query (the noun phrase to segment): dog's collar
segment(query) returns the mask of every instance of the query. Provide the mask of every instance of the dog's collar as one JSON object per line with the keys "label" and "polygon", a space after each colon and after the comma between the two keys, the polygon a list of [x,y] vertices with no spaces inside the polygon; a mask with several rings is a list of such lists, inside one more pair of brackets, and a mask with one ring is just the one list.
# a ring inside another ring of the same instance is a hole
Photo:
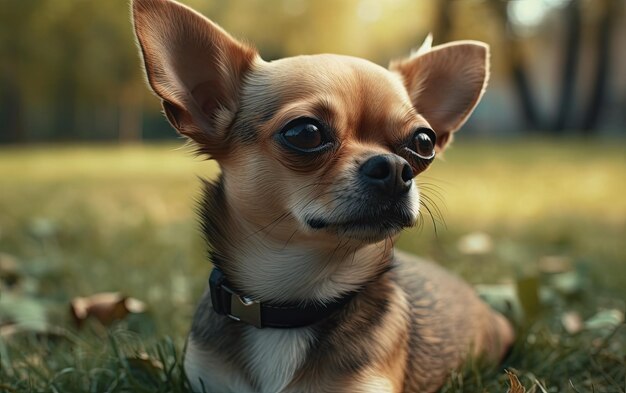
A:
{"label": "dog's collar", "polygon": [[318,304],[302,304],[298,303],[274,305],[256,301],[237,293],[228,282],[222,271],[214,267],[210,275],[209,284],[213,310],[219,314],[227,316],[234,320],[244,322],[259,328],[269,327],[274,328],[292,328],[308,326],[324,319],[345,305],[356,295],[358,291],[351,292],[322,305]]}

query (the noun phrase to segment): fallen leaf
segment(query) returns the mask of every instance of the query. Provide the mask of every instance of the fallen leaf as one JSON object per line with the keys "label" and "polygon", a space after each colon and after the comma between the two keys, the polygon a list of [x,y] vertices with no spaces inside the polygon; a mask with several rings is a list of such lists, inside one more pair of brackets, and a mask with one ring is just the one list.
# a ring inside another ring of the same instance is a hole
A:
{"label": "fallen leaf", "polygon": [[0,288],[5,287],[5,286],[10,288],[16,285],[19,281],[21,277],[21,272],[19,271],[17,259],[11,255],[4,253],[0,253]]}
{"label": "fallen leaf", "polygon": [[561,317],[561,322],[565,330],[570,334],[575,334],[581,331],[584,326],[583,321],[579,313],[573,311],[565,312]]}
{"label": "fallen leaf", "polygon": [[72,315],[76,324],[76,326],[80,328],[85,320],[90,317],[97,319],[102,325],[109,326],[115,321],[123,319],[130,314],[137,314],[145,312],[147,308],[144,302],[134,298],[127,297],[115,292],[109,293],[101,293],[86,297],[77,297],[72,300],[70,306]]}
{"label": "fallen leaf", "polygon": [[539,297],[539,279],[535,276],[528,276],[517,279],[516,283],[517,295],[518,297],[526,318],[531,319],[538,315],[541,308],[541,305]]}
{"label": "fallen leaf", "polygon": [[520,382],[517,376],[512,372],[508,370],[504,370],[507,375],[509,379],[510,386],[508,390],[507,389],[507,393],[524,393],[527,391],[524,387]]}
{"label": "fallen leaf", "polygon": [[30,230],[32,234],[36,237],[43,239],[50,237],[54,235],[58,232],[58,226],[53,220],[46,218],[38,217],[40,218],[34,218],[30,223]]}
{"label": "fallen leaf", "polygon": [[607,328],[614,328],[623,323],[624,321],[624,314],[621,310],[611,309],[609,310],[603,310],[597,313],[593,316],[584,322],[584,328],[591,330],[595,330]]}
{"label": "fallen leaf", "polygon": [[475,289],[481,298],[494,309],[519,323],[523,320],[523,310],[518,298],[515,285],[511,284],[503,284],[491,285],[481,284],[475,286]]}
{"label": "fallen leaf", "polygon": [[162,362],[158,360],[151,357],[146,352],[142,352],[133,357],[127,357],[127,361],[136,365],[153,370],[165,370]]}
{"label": "fallen leaf", "polygon": [[147,309],[147,307],[145,303],[135,298],[129,297],[127,299],[126,297],[125,305],[129,313],[136,313],[136,314],[145,312]]}
{"label": "fallen leaf", "polygon": [[150,357],[147,353],[141,353],[136,356],[126,358],[125,360],[129,370],[134,380],[149,388],[149,390],[155,390],[162,382],[164,366],[160,361]]}
{"label": "fallen leaf", "polygon": [[9,339],[21,335],[27,335],[32,337],[34,333],[35,337],[40,339],[44,338],[49,341],[57,341],[65,340],[71,342],[72,340],[65,329],[49,325],[43,325],[36,327],[21,324],[14,323],[0,326],[0,338]]}
{"label": "fallen leaf", "polygon": [[569,296],[577,294],[583,291],[584,287],[584,280],[580,272],[576,271],[567,271],[569,272],[557,273],[551,276],[549,281],[549,285],[563,295]]}
{"label": "fallen leaf", "polygon": [[471,255],[481,255],[489,253],[493,250],[494,247],[492,239],[487,233],[481,232],[472,232],[460,238],[457,246],[460,252],[464,254]]}
{"label": "fallen leaf", "polygon": [[0,325],[18,325],[20,329],[39,331],[44,330],[47,325],[47,321],[46,310],[42,302],[36,299],[27,297],[20,296],[7,292],[0,297]]}
{"label": "fallen leaf", "polygon": [[549,274],[562,273],[567,272],[572,270],[572,265],[571,258],[566,256],[558,255],[553,255],[540,258],[539,263],[539,269],[542,273]]}

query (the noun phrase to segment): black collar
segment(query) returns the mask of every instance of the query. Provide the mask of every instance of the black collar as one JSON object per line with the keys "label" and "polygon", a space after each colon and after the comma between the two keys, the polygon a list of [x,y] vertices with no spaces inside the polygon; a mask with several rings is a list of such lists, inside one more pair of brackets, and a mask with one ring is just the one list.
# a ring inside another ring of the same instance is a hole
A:
{"label": "black collar", "polygon": [[354,291],[323,305],[317,304],[287,304],[273,305],[252,300],[234,291],[221,270],[214,267],[210,276],[209,282],[211,298],[214,311],[219,314],[228,316],[232,319],[250,324],[259,328],[269,327],[274,328],[291,328],[307,326],[322,320],[348,303],[359,291]]}

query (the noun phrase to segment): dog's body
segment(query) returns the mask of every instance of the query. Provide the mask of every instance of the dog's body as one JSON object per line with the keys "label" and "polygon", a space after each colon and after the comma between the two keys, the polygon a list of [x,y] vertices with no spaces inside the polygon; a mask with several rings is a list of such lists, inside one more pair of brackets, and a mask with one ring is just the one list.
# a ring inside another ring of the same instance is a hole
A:
{"label": "dog's body", "polygon": [[[204,294],[197,309],[187,347],[185,367],[189,379],[199,392],[203,385],[207,392],[282,392],[286,393],[353,392],[434,392],[439,389],[451,371],[459,367],[470,353],[488,355],[491,361],[499,360],[513,337],[507,322],[488,308],[467,284],[432,263],[396,251],[391,263],[393,268],[363,290],[349,306],[315,326],[292,329],[259,329],[218,315],[212,310],[209,290]],[[374,255],[392,254],[389,248],[384,254],[380,249]]]}
{"label": "dog's body", "polygon": [[[162,98],[165,113],[174,127],[197,144],[198,151],[219,161],[222,172],[219,182],[206,184],[201,209],[204,229],[217,274],[200,302],[188,341],[184,367],[195,391],[219,392],[433,392],[439,388],[451,370],[459,367],[470,354],[499,360],[514,337],[509,324],[480,300],[467,284],[432,264],[395,252],[392,241],[402,228],[414,225],[419,215],[420,195],[413,178],[428,168],[437,151],[442,151],[479,101],[488,78],[488,47],[477,42],[461,42],[432,48],[423,46],[417,54],[386,69],[361,59],[332,55],[301,56],[268,63],[261,60],[255,50],[236,41],[216,25],[195,12],[170,0],[134,0],[132,13],[151,88]],[[273,311],[281,324],[273,325],[262,309]],[[282,323],[287,307],[299,317]],[[329,311],[311,320],[312,309]],[[222,305],[222,288],[228,288],[227,302]]]}

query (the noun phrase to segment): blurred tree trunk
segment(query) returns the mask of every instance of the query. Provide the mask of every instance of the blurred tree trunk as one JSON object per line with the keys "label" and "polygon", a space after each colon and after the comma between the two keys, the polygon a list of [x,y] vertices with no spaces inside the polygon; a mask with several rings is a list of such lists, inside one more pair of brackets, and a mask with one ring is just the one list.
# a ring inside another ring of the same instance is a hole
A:
{"label": "blurred tree trunk", "polygon": [[41,7],[41,1],[35,0],[21,0],[12,2],[6,1],[0,1],[0,129],[0,141],[9,143],[24,142],[32,136],[27,127],[25,114],[29,105],[27,94],[23,93],[24,83],[31,80],[28,76],[29,71],[25,60],[30,48],[25,44],[24,36],[32,32],[31,19]]}
{"label": "blurred tree trunk", "polygon": [[80,71],[77,65],[80,51],[79,45],[76,39],[72,34],[68,26],[63,26],[59,34],[65,44],[63,56],[66,61],[60,69],[56,84],[55,113],[55,117],[54,134],[64,141],[76,140],[77,136],[77,106],[79,94],[78,87],[78,74]]}
{"label": "blurred tree trunk", "polygon": [[142,116],[141,95],[136,87],[130,83],[122,87],[119,102],[118,140],[122,143],[134,143],[141,142],[142,138]]}
{"label": "blurred tree trunk", "polygon": [[508,2],[499,0],[490,0],[489,3],[501,22],[500,24],[503,28],[502,34],[505,39],[504,56],[509,62],[510,77],[519,103],[519,108],[527,129],[531,132],[537,131],[542,128],[542,122],[533,90],[526,66],[526,62],[523,49],[520,44],[518,39],[514,34],[511,28],[508,18],[507,10]]}
{"label": "blurred tree trunk", "polygon": [[521,49],[517,43],[509,45],[509,58],[512,60],[510,65],[513,81],[526,125],[529,131],[534,132],[540,129],[542,125],[538,111],[535,97],[532,90],[531,84],[529,79]]}
{"label": "blurred tree trunk", "polygon": [[562,69],[562,76],[560,94],[557,110],[556,117],[552,126],[552,131],[556,134],[562,133],[565,128],[572,125],[572,108],[575,103],[575,92],[576,76],[578,68],[578,61],[580,49],[581,33],[582,28],[580,4],[580,0],[570,0],[565,12],[566,18],[566,43],[564,49]]}
{"label": "blurred tree trunk", "polygon": [[583,134],[589,136],[597,132],[597,125],[607,91],[611,58],[610,54],[612,31],[616,19],[617,7],[617,1],[613,0],[604,0],[603,14],[600,19],[597,34],[597,49],[596,64],[594,82],[582,124],[582,128]]}
{"label": "blurred tree trunk", "polygon": [[54,135],[58,135],[60,140],[67,141],[76,139],[76,111],[77,89],[74,77],[67,72],[63,72],[66,75],[62,75],[59,80],[56,95]]}
{"label": "blurred tree trunk", "polygon": [[0,137],[0,141],[11,143],[23,142],[25,139],[25,133],[23,113],[23,104],[21,94],[14,75],[8,67],[6,67],[0,85],[0,120],[2,124],[1,130],[3,135]]}

